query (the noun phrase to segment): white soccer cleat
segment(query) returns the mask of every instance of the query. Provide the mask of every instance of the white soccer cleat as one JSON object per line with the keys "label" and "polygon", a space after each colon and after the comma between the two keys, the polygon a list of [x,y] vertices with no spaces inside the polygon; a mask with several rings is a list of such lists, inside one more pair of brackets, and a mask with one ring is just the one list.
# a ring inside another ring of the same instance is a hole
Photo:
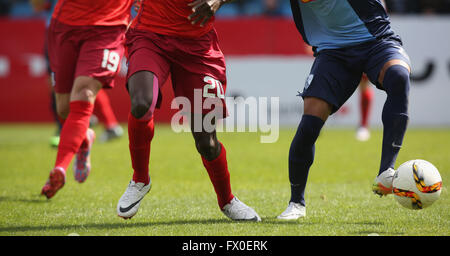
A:
{"label": "white soccer cleat", "polygon": [[371,135],[369,130],[365,127],[359,127],[356,132],[356,134],[355,136],[358,141],[362,141],[362,142],[366,141],[370,139],[370,135]]}
{"label": "white soccer cleat", "polygon": [[372,191],[376,194],[382,196],[384,196],[392,193],[393,187],[393,178],[395,173],[395,169],[390,168],[378,175],[375,179],[374,183],[372,187]]}
{"label": "white soccer cleat", "polygon": [[234,197],[230,202],[223,207],[222,212],[228,217],[233,220],[258,221],[261,221],[261,219],[254,209],[253,209],[242,202],[236,197]]}
{"label": "white soccer cleat", "polygon": [[141,201],[144,197],[151,189],[151,181],[147,186],[143,183],[136,183],[131,180],[125,192],[119,200],[117,207],[117,212],[118,216],[123,218],[128,219],[134,216],[137,212],[139,208]]}
{"label": "white soccer cleat", "polygon": [[306,207],[298,203],[290,202],[286,210],[277,217],[277,219],[288,220],[296,220],[302,217],[305,217],[306,215]]}

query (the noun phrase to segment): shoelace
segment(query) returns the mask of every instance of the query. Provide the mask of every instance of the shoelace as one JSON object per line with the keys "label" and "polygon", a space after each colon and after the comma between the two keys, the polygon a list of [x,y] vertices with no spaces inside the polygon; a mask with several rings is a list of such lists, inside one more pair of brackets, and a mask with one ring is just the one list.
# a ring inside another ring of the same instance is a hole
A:
{"label": "shoelace", "polygon": [[137,185],[139,184],[137,183],[132,184],[130,181],[130,184],[127,189],[124,195],[124,199],[127,200],[131,197],[130,196],[134,194],[133,192],[136,191],[136,192],[140,192],[144,186]]}
{"label": "shoelace", "polygon": [[292,210],[293,209],[297,209],[300,207],[296,207],[298,206],[292,203],[290,204],[289,204],[285,212],[288,212]]}
{"label": "shoelace", "polygon": [[243,203],[239,203],[239,201],[236,201],[238,202],[231,206],[228,211],[231,212],[232,208],[235,212],[242,213],[242,212],[245,213],[247,209],[247,208]]}

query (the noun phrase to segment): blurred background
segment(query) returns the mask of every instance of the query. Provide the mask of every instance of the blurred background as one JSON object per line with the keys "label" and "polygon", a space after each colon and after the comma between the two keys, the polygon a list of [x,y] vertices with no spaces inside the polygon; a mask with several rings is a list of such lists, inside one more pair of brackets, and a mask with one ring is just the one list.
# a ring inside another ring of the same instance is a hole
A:
{"label": "blurred background", "polygon": [[[223,6],[216,15],[216,26],[222,50],[226,56],[228,81],[227,96],[260,97],[280,97],[280,124],[288,126],[297,125],[302,112],[301,99],[295,95],[302,90],[313,60],[310,48],[304,44],[292,20],[289,0],[238,0],[233,3]],[[51,90],[45,54],[45,41],[46,25],[54,1],[39,0],[45,4],[35,9],[28,0],[0,0],[0,123],[50,123],[55,121],[51,108]],[[404,47],[410,56],[413,66],[411,97],[411,126],[424,127],[450,127],[450,115],[448,99],[450,92],[450,0],[387,0],[386,4],[391,17],[393,30],[403,38]],[[126,60],[124,60],[115,88],[107,91],[115,114],[119,122],[126,122],[129,109],[129,101],[124,85],[124,77],[126,73]],[[360,118],[359,95],[356,93],[339,112],[331,117],[327,125],[348,127],[357,126]],[[385,96],[382,91],[375,90],[374,100],[369,122],[372,127],[381,127],[381,111]],[[156,117],[157,122],[169,122],[175,110],[170,110],[170,102],[173,96],[169,86],[163,86],[164,102]]]}

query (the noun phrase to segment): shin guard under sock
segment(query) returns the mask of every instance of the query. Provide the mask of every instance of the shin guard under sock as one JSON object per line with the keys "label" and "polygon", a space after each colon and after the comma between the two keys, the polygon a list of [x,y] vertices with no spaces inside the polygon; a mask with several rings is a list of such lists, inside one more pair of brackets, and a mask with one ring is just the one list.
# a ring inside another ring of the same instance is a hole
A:
{"label": "shin guard under sock", "polygon": [[398,65],[394,65],[387,69],[383,82],[383,86],[387,94],[386,102],[385,102],[382,113],[383,131],[382,153],[379,174],[388,169],[389,168],[394,168],[394,165],[403,141],[404,135],[406,131],[409,118],[408,115],[408,107],[409,87],[410,83],[409,78],[409,72],[405,67]]}
{"label": "shin guard under sock", "polygon": [[138,182],[142,182],[146,184],[150,183],[149,170],[149,163],[151,142],[154,135],[154,126],[153,117],[149,120],[142,120],[136,118],[130,113],[128,117],[128,125],[129,147],[130,155],[134,172],[133,175],[133,181]]}
{"label": "shin guard under sock", "polygon": [[203,164],[207,171],[210,179],[212,183],[217,196],[218,203],[221,210],[227,203],[229,203],[234,197],[231,191],[230,176],[227,165],[226,152],[225,147],[219,141],[221,149],[219,156],[215,159],[211,161],[206,160],[202,155],[202,160]]}
{"label": "shin guard under sock", "polygon": [[305,205],[304,193],[310,167],[314,161],[315,147],[315,143],[324,124],[323,120],[315,116],[307,115],[303,115],[302,119],[290,147],[289,156],[289,178],[291,185],[291,202],[299,203]]}
{"label": "shin guard under sock", "polygon": [[56,157],[55,167],[61,167],[66,171],[74,155],[78,150],[82,143],[86,137],[86,133],[89,126],[89,119],[92,114],[93,110],[93,104],[87,101],[74,101],[70,103],[70,111],[68,116],[63,125],[60,135],[60,140],[58,148],[57,159]]}

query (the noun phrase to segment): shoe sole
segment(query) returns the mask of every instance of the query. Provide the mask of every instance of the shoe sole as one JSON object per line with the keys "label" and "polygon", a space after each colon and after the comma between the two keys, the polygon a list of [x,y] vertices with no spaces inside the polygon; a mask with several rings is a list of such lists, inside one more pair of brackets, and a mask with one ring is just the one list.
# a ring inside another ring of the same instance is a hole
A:
{"label": "shoe sole", "polygon": [[80,169],[76,168],[78,164],[77,165],[78,153],[77,152],[76,161],[74,165],[75,167],[74,173],[74,177],[77,182],[82,183],[86,180],[89,175],[91,170],[90,157],[90,152],[95,139],[96,138],[95,133],[92,129],[89,135],[87,135],[91,137],[90,138],[87,153],[86,160],[85,169]]}
{"label": "shoe sole", "polygon": [[129,217],[122,217],[124,216],[116,215],[119,217],[125,220],[131,219],[134,215]]}
{"label": "shoe sole", "polygon": [[306,216],[304,215],[298,215],[300,216],[292,217],[282,217],[278,216],[277,219],[281,220],[290,221],[299,220],[297,219],[303,218]]}
{"label": "shoe sole", "polygon": [[262,220],[258,217],[256,216],[250,219],[232,219],[230,218],[231,220],[235,221],[250,222],[258,222]]}
{"label": "shoe sole", "polygon": [[125,220],[131,219],[133,217],[137,214],[137,212],[133,215],[128,217],[122,216],[121,217],[118,213],[117,216]]}

